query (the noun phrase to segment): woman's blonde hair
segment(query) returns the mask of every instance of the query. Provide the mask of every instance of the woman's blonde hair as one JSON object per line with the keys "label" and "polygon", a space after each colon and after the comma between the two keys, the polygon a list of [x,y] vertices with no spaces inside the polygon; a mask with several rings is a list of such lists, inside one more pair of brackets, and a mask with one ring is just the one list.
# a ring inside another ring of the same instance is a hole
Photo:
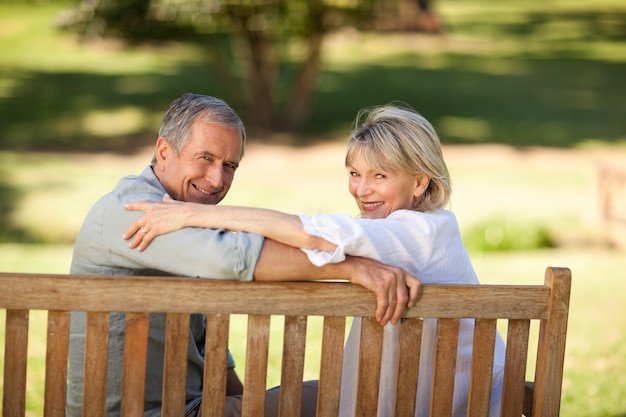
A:
{"label": "woman's blonde hair", "polygon": [[390,172],[404,172],[410,175],[425,174],[430,180],[422,199],[418,203],[414,210],[423,211],[444,208],[449,202],[451,191],[451,184],[448,170],[443,157],[440,141],[433,127],[424,117],[404,103],[394,103],[387,105],[363,109],[358,114],[348,141],[345,163],[348,167],[358,152],[369,166],[378,170]]}

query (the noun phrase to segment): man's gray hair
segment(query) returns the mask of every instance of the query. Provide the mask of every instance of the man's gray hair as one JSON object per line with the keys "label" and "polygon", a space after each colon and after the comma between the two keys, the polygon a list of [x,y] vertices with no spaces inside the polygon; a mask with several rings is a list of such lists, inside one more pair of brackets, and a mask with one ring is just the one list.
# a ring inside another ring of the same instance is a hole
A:
{"label": "man's gray hair", "polygon": [[[175,153],[179,154],[186,144],[188,140],[191,127],[194,122],[199,119],[204,122],[219,125],[224,127],[237,129],[241,132],[242,146],[241,158],[243,155],[245,146],[246,134],[244,124],[238,115],[227,103],[220,99],[210,96],[190,93],[186,93],[171,103],[171,104],[164,116],[159,131],[159,136],[165,139],[172,147]],[[156,162],[156,156],[152,161],[153,166]]]}

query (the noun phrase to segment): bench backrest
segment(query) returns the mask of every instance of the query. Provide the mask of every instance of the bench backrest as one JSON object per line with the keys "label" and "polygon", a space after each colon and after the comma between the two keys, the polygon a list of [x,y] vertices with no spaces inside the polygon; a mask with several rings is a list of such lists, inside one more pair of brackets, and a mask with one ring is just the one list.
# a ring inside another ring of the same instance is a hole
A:
{"label": "bench backrest", "polygon": [[[45,375],[44,416],[65,416],[69,321],[69,311],[87,311],[87,321],[84,396],[84,414],[90,416],[104,415],[109,311],[127,312],[122,410],[124,416],[142,416],[148,315],[157,312],[167,313],[166,351],[164,365],[163,416],[181,416],[185,401],[184,385],[190,312],[207,314],[206,360],[204,398],[217,399],[203,402],[203,417],[222,416],[226,382],[226,360],[230,314],[248,314],[248,326],[244,385],[243,416],[262,416],[266,386],[270,316],[285,315],[280,404],[282,416],[299,415],[308,316],[324,316],[319,378],[318,416],[337,416],[346,317],[363,316],[357,406],[357,415],[374,416],[377,405],[383,328],[373,319],[375,296],[368,291],[350,283],[247,283],[186,278],[85,276],[2,273],[0,278],[0,309],[6,310],[4,361],[2,414],[6,417],[24,416],[29,315],[30,310],[46,310],[48,314]],[[493,345],[497,321],[507,320],[505,380],[503,387],[503,416],[520,416],[523,412],[527,363],[536,361],[532,399],[532,416],[559,416],[571,276],[566,268],[547,268],[544,285],[529,286],[515,285],[425,285],[417,306],[407,311],[401,325],[396,392],[395,416],[413,416],[419,361],[415,340],[419,341],[424,317],[438,317],[437,349],[435,357],[431,416],[449,415],[452,405],[457,334],[460,318],[475,318],[475,339],[468,416],[488,415]],[[535,357],[528,358],[530,320],[540,321]]]}

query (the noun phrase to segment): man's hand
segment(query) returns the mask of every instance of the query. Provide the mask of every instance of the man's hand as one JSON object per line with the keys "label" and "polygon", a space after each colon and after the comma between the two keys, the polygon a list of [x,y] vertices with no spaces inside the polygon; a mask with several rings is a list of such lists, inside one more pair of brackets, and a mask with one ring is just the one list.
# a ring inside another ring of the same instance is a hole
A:
{"label": "man's hand", "polygon": [[358,284],[376,293],[377,303],[375,318],[383,325],[390,321],[395,324],[400,320],[406,307],[413,307],[418,299],[421,282],[401,268],[390,266],[368,258],[347,257],[346,261],[351,271],[350,282]]}

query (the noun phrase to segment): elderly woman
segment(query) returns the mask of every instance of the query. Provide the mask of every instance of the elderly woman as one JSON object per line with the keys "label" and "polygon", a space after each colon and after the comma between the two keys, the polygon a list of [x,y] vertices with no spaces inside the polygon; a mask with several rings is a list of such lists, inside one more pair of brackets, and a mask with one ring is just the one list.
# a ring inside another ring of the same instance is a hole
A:
{"label": "elderly woman", "polygon": [[[348,142],[345,162],[349,176],[349,189],[362,215],[356,218],[343,214],[294,215],[266,209],[181,203],[166,198],[163,204],[137,202],[126,207],[130,210],[142,210],[147,214],[136,221],[123,238],[131,239],[130,247],[142,250],[158,235],[185,227],[223,228],[235,231],[254,232],[303,250],[315,266],[342,261],[346,255],[368,257],[403,268],[425,283],[450,284],[477,284],[478,280],[464,246],[454,213],[444,209],[448,205],[451,192],[449,173],[443,157],[439,138],[430,123],[420,114],[405,106],[388,105],[364,110],[359,113]],[[474,323],[470,320],[462,320],[459,337],[453,408],[453,416],[466,415],[469,385]],[[396,322],[385,325],[378,416],[392,416],[399,327]],[[360,330],[359,319],[355,319],[345,346],[340,406],[342,415],[354,415]],[[415,416],[428,415],[435,348],[436,319],[425,319]],[[490,416],[499,416],[504,354],[504,343],[498,335],[495,352]]]}

